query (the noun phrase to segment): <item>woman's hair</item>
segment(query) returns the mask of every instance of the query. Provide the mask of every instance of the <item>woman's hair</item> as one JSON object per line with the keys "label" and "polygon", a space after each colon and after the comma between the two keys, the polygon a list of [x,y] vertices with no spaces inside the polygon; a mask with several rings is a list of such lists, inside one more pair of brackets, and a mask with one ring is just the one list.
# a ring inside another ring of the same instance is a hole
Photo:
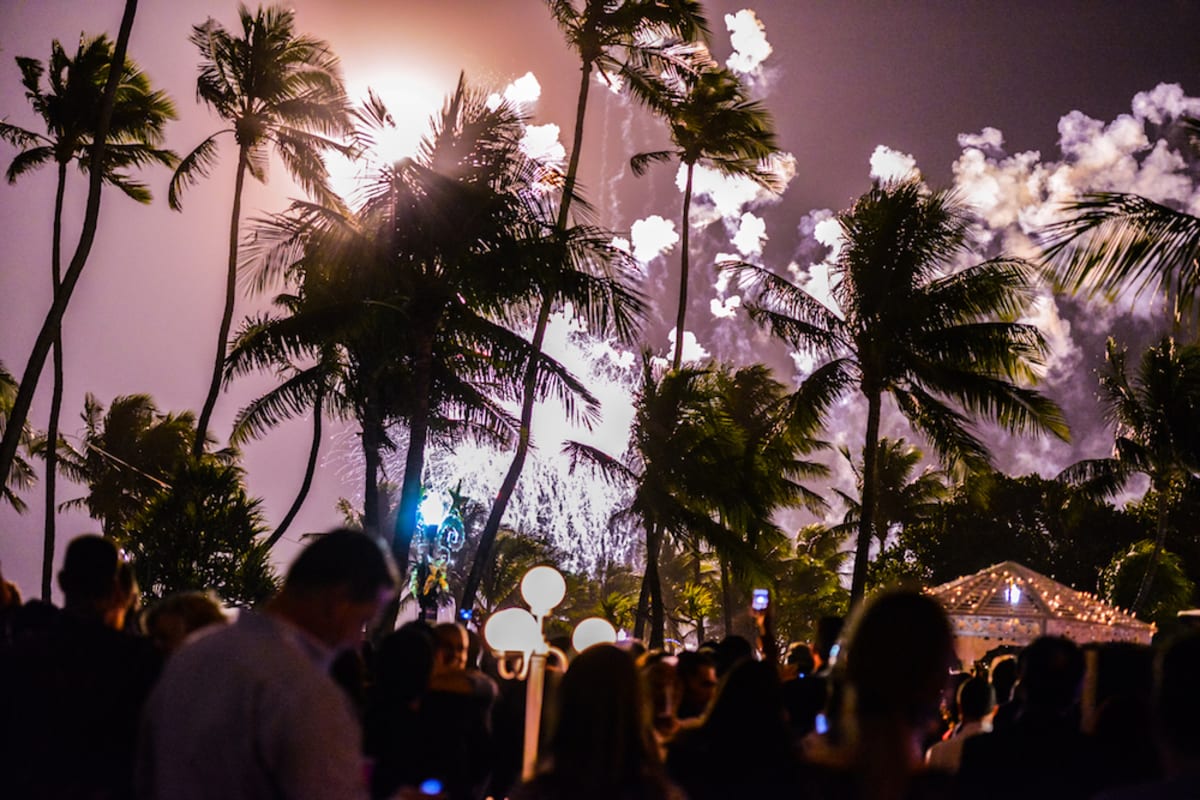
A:
{"label": "woman's hair", "polygon": [[550,759],[548,772],[558,784],[568,780],[583,795],[605,796],[604,787],[614,787],[638,780],[653,770],[657,760],[638,674],[632,656],[617,647],[607,644],[590,647],[572,662],[559,687],[557,722],[549,744]]}
{"label": "woman's hair", "polygon": [[739,662],[723,677],[701,727],[704,735],[715,747],[716,751],[734,754],[753,754],[766,759],[785,758],[790,756],[792,735],[785,714],[783,696],[777,668],[771,663],[746,659]]}

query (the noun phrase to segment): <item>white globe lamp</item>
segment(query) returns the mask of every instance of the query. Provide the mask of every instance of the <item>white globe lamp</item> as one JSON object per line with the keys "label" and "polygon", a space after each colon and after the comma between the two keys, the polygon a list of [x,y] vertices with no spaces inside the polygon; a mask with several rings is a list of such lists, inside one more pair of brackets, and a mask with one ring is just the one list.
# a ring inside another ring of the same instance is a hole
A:
{"label": "white globe lamp", "polygon": [[593,645],[605,643],[612,644],[617,641],[617,633],[613,625],[603,618],[599,617],[591,617],[580,622],[575,629],[572,636],[572,646],[578,652],[582,652]]}
{"label": "white globe lamp", "polygon": [[562,602],[566,592],[565,580],[557,570],[549,566],[537,566],[528,571],[521,582],[521,594],[535,617],[540,618],[547,615]]}
{"label": "white globe lamp", "polygon": [[539,649],[543,640],[539,624],[528,611],[518,608],[510,608],[495,613],[490,616],[484,628],[484,639],[493,650],[500,652],[523,652],[527,654]]}

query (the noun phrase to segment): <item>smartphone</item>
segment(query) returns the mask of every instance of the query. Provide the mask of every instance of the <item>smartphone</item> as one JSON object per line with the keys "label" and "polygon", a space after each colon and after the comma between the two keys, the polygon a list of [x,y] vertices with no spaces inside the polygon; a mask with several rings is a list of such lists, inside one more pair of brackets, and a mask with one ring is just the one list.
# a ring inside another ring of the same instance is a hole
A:
{"label": "smartphone", "polygon": [[827,734],[829,728],[827,719],[825,713],[818,713],[815,718],[815,732],[819,735],[823,735]]}
{"label": "smartphone", "polygon": [[418,791],[423,795],[440,795],[443,790],[443,785],[438,779],[428,779],[421,783]]}
{"label": "smartphone", "polygon": [[754,589],[752,593],[752,609],[758,611],[765,610],[769,604],[769,593],[767,589]]}

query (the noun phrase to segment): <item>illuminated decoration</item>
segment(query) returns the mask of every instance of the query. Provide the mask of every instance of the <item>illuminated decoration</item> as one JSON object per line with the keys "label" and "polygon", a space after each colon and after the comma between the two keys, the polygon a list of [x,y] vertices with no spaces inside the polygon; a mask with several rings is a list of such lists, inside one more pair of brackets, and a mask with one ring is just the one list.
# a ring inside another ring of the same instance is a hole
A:
{"label": "illuminated decoration", "polygon": [[1154,627],[1088,593],[1075,590],[1015,562],[1007,561],[925,591],[940,601],[950,618],[958,640],[958,655],[966,663],[971,663],[999,645],[1008,644],[1022,646],[1042,635],[1063,636],[1078,643],[1120,641],[1149,644],[1155,631]]}
{"label": "illuminated decoration", "polygon": [[566,591],[565,581],[560,572],[549,566],[538,566],[528,570],[521,583],[520,590],[533,615],[540,618],[545,616],[562,602]]}
{"label": "illuminated decoration", "polygon": [[410,593],[417,601],[422,619],[431,620],[436,618],[438,608],[451,600],[448,579],[449,568],[455,556],[465,544],[465,531],[460,512],[466,499],[458,489],[437,492],[426,489],[418,507],[417,532],[412,544],[413,568],[409,585]]}

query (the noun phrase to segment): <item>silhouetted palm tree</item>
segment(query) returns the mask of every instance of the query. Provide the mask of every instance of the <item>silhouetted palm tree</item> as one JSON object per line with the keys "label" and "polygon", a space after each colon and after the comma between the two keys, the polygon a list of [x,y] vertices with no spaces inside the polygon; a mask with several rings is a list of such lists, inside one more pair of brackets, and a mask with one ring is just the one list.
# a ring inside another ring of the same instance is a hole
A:
{"label": "silhouetted palm tree", "polygon": [[1001,257],[958,270],[956,261],[969,252],[969,218],[953,193],[928,191],[917,178],[876,185],[838,218],[843,240],[831,277],[835,311],[790,281],[752,264],[734,267],[742,277],[758,286],[757,302],[747,305],[753,318],[797,349],[829,359],[807,378],[799,393],[814,410],[823,411],[847,391],[856,390],[868,404],[864,441],[862,508],[851,591],[853,601],[863,596],[878,493],[877,447],[883,396],[891,395],[900,411],[946,463],[981,465],[989,460],[987,449],[970,427],[977,420],[987,420],[1015,432],[1049,433],[1064,439],[1069,435],[1059,407],[1026,385],[1035,380],[1047,346],[1036,326],[1014,322],[1030,301],[1032,267],[1019,260]]}
{"label": "silhouetted palm tree", "polygon": [[1109,338],[1106,347],[1106,364],[1099,377],[1107,416],[1116,433],[1112,457],[1079,461],[1062,472],[1060,477],[1107,498],[1119,492],[1135,474],[1144,474],[1151,480],[1147,492],[1155,492],[1156,535],[1153,549],[1131,610],[1135,613],[1142,609],[1151,588],[1157,564],[1168,533],[1168,508],[1171,486],[1192,481],[1200,470],[1200,438],[1195,421],[1200,410],[1200,347],[1178,345],[1172,337],[1166,337],[1143,353],[1136,375],[1130,378],[1126,364],[1126,351]]}
{"label": "silhouetted palm tree", "polygon": [[349,115],[338,61],[325,41],[295,33],[294,12],[277,5],[253,12],[239,5],[240,35],[228,31],[212,18],[194,27],[190,40],[199,50],[202,58],[196,96],[232,126],[210,135],[181,161],[171,181],[169,201],[172,208],[179,210],[181,191],[209,173],[216,162],[218,138],[231,132],[239,149],[230,226],[224,305],[208,392],[198,420],[193,452],[201,453],[222,381],[222,373],[235,305],[241,202],[246,173],[265,183],[269,150],[278,155],[287,170],[306,192],[324,202],[337,202],[327,185],[328,174],[321,154],[326,149],[346,149],[332,138],[349,133]]}
{"label": "silhouetted palm tree", "polygon": [[[25,490],[32,486],[36,477],[32,467],[26,459],[17,454],[5,481],[0,482],[0,496],[6,501],[19,513],[23,513],[27,507],[23,500],[16,494],[16,490]],[[0,362],[0,432],[7,424],[13,401],[17,393],[17,385],[15,380]],[[32,452],[35,437],[32,428],[26,423],[21,431],[20,440],[22,446],[27,453]]]}
{"label": "silhouetted palm tree", "polygon": [[767,160],[777,149],[771,118],[764,105],[748,98],[738,77],[729,70],[708,62],[695,73],[680,73],[675,86],[669,86],[669,111],[667,117],[675,149],[637,154],[630,162],[634,173],[641,176],[652,162],[677,160],[686,167],[686,175],[681,222],[681,266],[672,369],[681,367],[688,294],[690,214],[695,166],[701,165],[713,168],[725,175],[747,177],[769,189],[778,188],[778,176],[768,168]]}
{"label": "silhouetted palm tree", "polygon": [[[690,69],[690,41],[707,35],[707,25],[700,4],[691,0],[584,0],[581,7],[570,0],[547,0],[551,12],[582,65],[572,146],[557,215],[556,230],[566,232],[576,189],[589,93],[596,70],[610,82],[619,81],[636,99],[653,107],[661,106],[662,98],[653,77],[665,70]],[[524,381],[517,439],[513,458],[497,492],[484,527],[459,607],[472,608],[479,581],[491,557],[492,546],[526,461],[530,445],[533,408],[536,396],[535,375],[530,371]],[[577,299],[560,292],[543,295],[530,338],[534,348],[541,351],[551,313],[567,301],[578,309]],[[568,272],[578,266],[565,262],[547,266]],[[617,314],[640,313],[640,309],[613,309]]]}
{"label": "silhouetted palm tree", "polygon": [[[877,442],[876,465],[877,486],[876,513],[872,528],[882,550],[887,537],[894,527],[900,528],[926,520],[941,502],[949,496],[948,476],[940,470],[928,466],[917,475],[916,470],[924,456],[921,450],[900,438],[881,437]],[[859,496],[855,497],[836,489],[847,509],[840,526],[834,526],[838,532],[847,535],[857,531],[861,520],[861,495],[863,488],[863,463],[854,459],[848,447],[842,447],[841,451],[855,475]]]}
{"label": "silhouetted palm tree", "polygon": [[[0,443],[0,476],[10,476],[33,398],[45,361],[59,335],[63,315],[81,275],[96,234],[108,136],[116,98],[137,7],[137,0],[126,0],[101,103],[90,152],[88,192],[80,234],[74,253],[35,341],[10,409],[8,423]],[[50,600],[47,591],[44,599]]]}

